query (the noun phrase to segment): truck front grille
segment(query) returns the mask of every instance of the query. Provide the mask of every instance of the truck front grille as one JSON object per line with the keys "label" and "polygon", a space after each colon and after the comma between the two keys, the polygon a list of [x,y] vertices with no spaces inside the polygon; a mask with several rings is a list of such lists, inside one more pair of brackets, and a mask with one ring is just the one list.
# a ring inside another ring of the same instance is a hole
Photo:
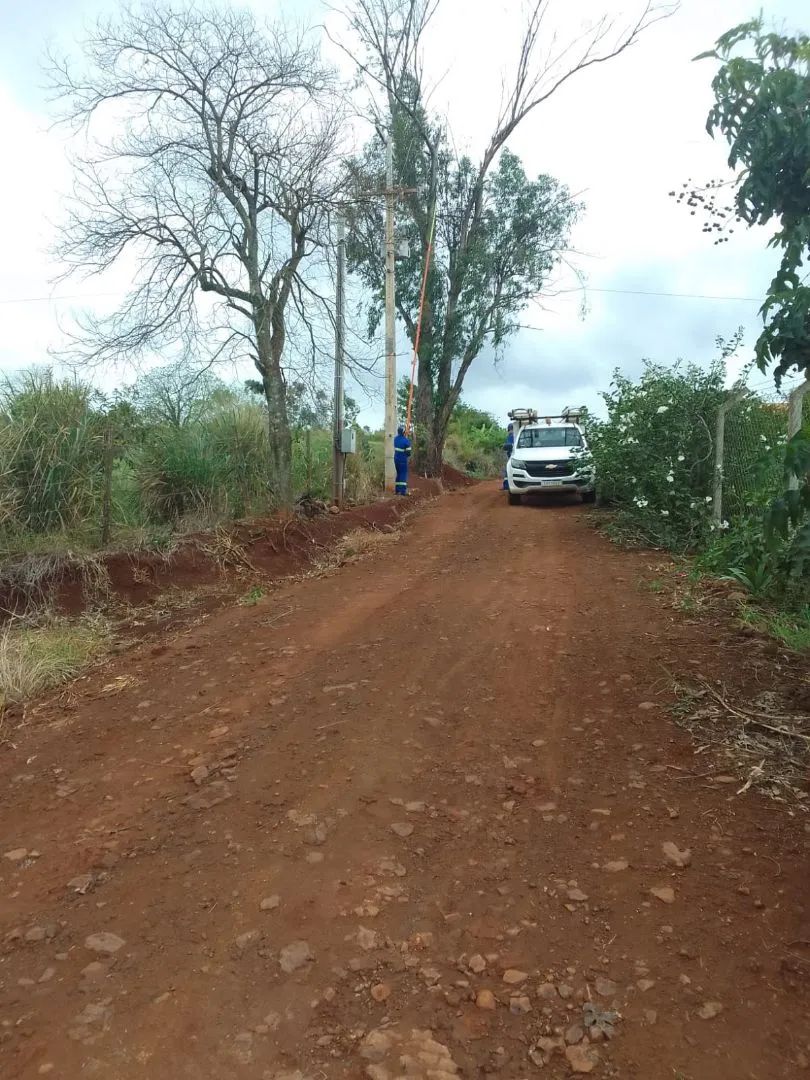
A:
{"label": "truck front grille", "polygon": [[572,475],[575,469],[569,459],[564,461],[546,462],[527,462],[527,471],[530,476],[537,478],[561,479]]}

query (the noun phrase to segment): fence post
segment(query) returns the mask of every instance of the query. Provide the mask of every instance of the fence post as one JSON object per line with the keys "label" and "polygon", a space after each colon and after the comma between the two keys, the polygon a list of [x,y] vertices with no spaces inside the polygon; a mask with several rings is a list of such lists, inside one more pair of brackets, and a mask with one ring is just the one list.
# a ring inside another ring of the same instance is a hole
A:
{"label": "fence post", "polygon": [[308,426],[305,430],[305,456],[306,478],[306,491],[310,496],[312,492],[312,459],[311,436],[311,428]]}
{"label": "fence post", "polygon": [[715,439],[712,521],[719,526],[722,521],[725,436],[725,424],[726,416],[730,409],[749,394],[747,388],[743,386],[737,386],[732,389],[718,410],[716,422]]}
{"label": "fence post", "polygon": [[[788,419],[787,436],[789,440],[801,430],[803,419],[803,399],[810,389],[810,377],[791,392],[788,399]],[[799,478],[793,473],[788,480],[788,490],[797,490],[799,485]]]}

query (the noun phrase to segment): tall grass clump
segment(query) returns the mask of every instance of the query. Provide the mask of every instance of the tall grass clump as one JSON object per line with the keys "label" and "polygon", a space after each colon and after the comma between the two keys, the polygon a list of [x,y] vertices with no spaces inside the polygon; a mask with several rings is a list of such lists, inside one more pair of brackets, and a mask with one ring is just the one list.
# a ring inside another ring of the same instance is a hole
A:
{"label": "tall grass clump", "polygon": [[90,387],[77,381],[57,378],[48,370],[27,372],[0,383],[0,529],[36,532],[68,531],[75,528],[94,516],[98,508],[103,478],[103,420],[94,406],[94,394]]}
{"label": "tall grass clump", "polygon": [[73,678],[103,650],[107,639],[104,627],[94,622],[65,620],[42,626],[10,624],[0,631],[0,715],[6,706],[29,699]]}
{"label": "tall grass clump", "polygon": [[266,504],[269,499],[267,484],[268,440],[261,408],[246,404],[227,407],[203,422],[179,426],[162,426],[149,431],[133,461],[133,474],[145,515],[151,521],[177,521],[188,516],[217,518],[241,516]]}

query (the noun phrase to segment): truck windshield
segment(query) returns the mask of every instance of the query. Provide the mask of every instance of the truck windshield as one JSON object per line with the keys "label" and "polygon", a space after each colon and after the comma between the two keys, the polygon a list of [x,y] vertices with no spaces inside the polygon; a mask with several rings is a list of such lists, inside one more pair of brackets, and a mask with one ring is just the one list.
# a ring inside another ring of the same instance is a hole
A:
{"label": "truck windshield", "polygon": [[582,447],[582,438],[580,432],[575,427],[561,427],[544,426],[523,429],[518,438],[517,448],[544,448],[567,447]]}

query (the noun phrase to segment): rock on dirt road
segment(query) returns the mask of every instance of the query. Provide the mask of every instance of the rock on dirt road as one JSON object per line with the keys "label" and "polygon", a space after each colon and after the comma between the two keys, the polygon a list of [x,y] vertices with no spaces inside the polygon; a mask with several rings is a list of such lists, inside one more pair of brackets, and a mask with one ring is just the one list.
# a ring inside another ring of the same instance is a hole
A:
{"label": "rock on dirt road", "polygon": [[682,619],[641,584],[648,574],[646,557],[617,550],[592,530],[581,507],[567,503],[509,508],[493,485],[481,485],[422,506],[394,541],[336,571],[281,585],[255,606],[226,608],[155,646],[146,641],[56,699],[33,707],[26,727],[5,732],[0,759],[0,1074],[5,1079],[103,1077],[118,1080],[330,1080],[591,1075],[626,1080],[792,1080],[810,1074],[810,913],[807,896],[807,830],[790,808],[711,780],[711,752],[700,756],[669,717],[667,671],[730,677],[744,667],[732,628]]}

